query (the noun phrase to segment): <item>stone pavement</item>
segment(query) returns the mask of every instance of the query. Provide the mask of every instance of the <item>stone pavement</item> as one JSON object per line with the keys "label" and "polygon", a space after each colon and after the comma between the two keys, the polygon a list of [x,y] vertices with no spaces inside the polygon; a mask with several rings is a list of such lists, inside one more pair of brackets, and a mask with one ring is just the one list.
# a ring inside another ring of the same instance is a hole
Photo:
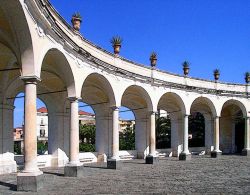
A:
{"label": "stone pavement", "polygon": [[16,192],[16,174],[4,175],[0,176],[0,194],[39,194],[43,195],[48,194],[72,195],[79,194],[185,194],[183,193],[192,194],[250,194],[250,159],[244,156],[228,155],[224,155],[219,159],[213,159],[208,156],[193,156],[192,160],[188,161],[180,161],[176,158],[168,158],[162,159],[158,165],[146,165],[143,160],[125,161],[122,170],[110,170],[105,168],[105,164],[91,164],[87,165],[85,175],[81,178],[68,178],[63,176],[63,168],[55,168],[57,169],[47,168],[43,169],[45,178],[44,188],[39,193],[30,193]]}

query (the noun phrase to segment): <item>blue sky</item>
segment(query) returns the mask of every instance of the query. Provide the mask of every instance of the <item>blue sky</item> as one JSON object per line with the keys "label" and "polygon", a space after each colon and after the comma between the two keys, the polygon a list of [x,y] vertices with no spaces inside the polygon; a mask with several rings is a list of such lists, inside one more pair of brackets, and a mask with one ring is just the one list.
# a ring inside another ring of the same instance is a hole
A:
{"label": "blue sky", "polygon": [[81,32],[84,37],[107,50],[112,51],[109,40],[114,35],[119,35],[124,39],[122,47],[121,56],[146,65],[149,64],[149,55],[154,49],[158,54],[158,68],[171,72],[182,74],[182,69],[181,64],[184,60],[188,60],[191,64],[190,76],[195,77],[200,77],[206,79],[213,79],[212,71],[216,68],[220,69],[221,73],[221,80],[228,82],[244,83],[244,72],[250,71],[250,0],[204,0],[200,1],[194,0],[128,0],[86,0],[82,1],[76,0],[51,0],[51,2],[60,14],[70,23],[71,17],[74,12],[79,11],[83,18]]}
{"label": "blue sky", "polygon": [[[23,123],[24,115],[24,98],[16,98],[14,104],[15,107],[14,112],[14,127],[21,127]],[[120,116],[123,119],[131,119],[135,120],[134,115],[131,111],[128,111],[129,109],[125,107],[121,107],[120,110],[121,111]],[[79,105],[79,109],[87,112],[94,113],[94,112],[91,107],[84,103],[80,102]],[[41,101],[38,97],[37,99],[37,108],[43,107],[47,107],[46,106],[43,101]],[[19,97],[20,97],[24,95],[23,93],[20,93],[16,96]]]}
{"label": "blue sky", "polygon": [[[81,33],[85,38],[107,50],[113,52],[110,43],[111,36],[120,35],[123,39],[122,49],[120,55],[133,61],[147,65],[149,64],[149,56],[152,51],[156,51],[158,55],[158,61],[157,68],[174,73],[182,74],[182,68],[181,63],[185,60],[190,61],[190,76],[213,80],[213,76],[212,72],[216,68],[220,69],[221,75],[220,80],[227,82],[244,83],[244,73],[250,69],[250,0],[244,0],[174,0],[104,0],[49,0],[52,4],[68,23],[70,23],[71,17],[74,12],[80,12],[83,18]],[[20,111],[21,99],[16,102],[16,110]],[[13,125],[18,125],[23,117],[14,116],[19,119]],[[122,118],[128,118],[132,115],[124,112]],[[86,111],[92,111],[88,108],[85,108]],[[38,106],[43,104],[38,102]]]}

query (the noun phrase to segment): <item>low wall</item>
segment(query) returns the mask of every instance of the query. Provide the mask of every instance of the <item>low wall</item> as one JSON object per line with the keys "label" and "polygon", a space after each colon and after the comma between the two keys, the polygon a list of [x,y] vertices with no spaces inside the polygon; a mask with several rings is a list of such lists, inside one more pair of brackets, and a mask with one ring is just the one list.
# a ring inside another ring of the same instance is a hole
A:
{"label": "low wall", "polygon": [[[80,152],[79,154],[79,158],[80,162],[84,163],[90,163],[97,162],[98,156],[98,152]],[[51,167],[52,155],[38,155],[37,158],[38,163],[38,167]],[[120,152],[119,150],[119,155],[122,160],[129,160],[137,158],[137,151],[135,150],[130,150],[124,151],[126,150],[121,150]],[[166,156],[171,156],[172,150],[171,148],[166,148],[168,149],[158,149],[156,150],[159,155],[163,157]],[[15,162],[16,160],[17,165],[22,166],[24,163],[24,156],[22,155],[15,155],[14,158]],[[206,151],[206,147],[190,147],[189,150],[192,153],[199,153],[203,151]]]}

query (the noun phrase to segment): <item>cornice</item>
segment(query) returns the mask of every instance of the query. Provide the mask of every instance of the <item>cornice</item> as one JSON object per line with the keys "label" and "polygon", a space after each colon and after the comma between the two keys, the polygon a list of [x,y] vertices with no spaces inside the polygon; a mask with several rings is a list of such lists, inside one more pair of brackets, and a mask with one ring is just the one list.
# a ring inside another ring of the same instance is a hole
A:
{"label": "cornice", "polygon": [[[148,70],[151,70],[151,68],[134,62],[126,59],[119,56],[118,57],[111,53],[85,39],[81,34],[77,32],[61,17],[48,0],[37,0],[31,1],[25,0],[26,5],[30,8],[32,8],[31,4],[36,3],[39,10],[44,16],[51,27],[51,29],[43,30],[41,31],[49,35],[59,43],[60,43],[67,52],[72,54],[84,62],[89,64],[94,67],[106,72],[106,73],[136,81],[149,84],[153,86],[160,87],[182,90],[189,92],[195,92],[201,94],[209,94],[221,96],[237,97],[248,98],[249,96],[247,92],[242,92],[226,90],[219,90],[215,89],[188,85],[165,81],[163,80],[145,76],[132,72],[107,63],[99,59],[92,55],[81,47],[70,38],[60,27],[54,16],[60,19],[60,21],[73,35],[77,36],[84,42],[109,55],[114,58],[118,58],[123,61],[127,62],[134,65],[142,67]],[[183,76],[156,69],[155,71],[166,73],[166,76],[171,75],[177,76],[183,79]],[[227,83],[221,82],[216,83],[234,86],[245,86],[240,84]],[[213,83],[214,82],[203,79],[187,77],[189,79],[191,79]],[[40,19],[33,17],[37,20]]]}

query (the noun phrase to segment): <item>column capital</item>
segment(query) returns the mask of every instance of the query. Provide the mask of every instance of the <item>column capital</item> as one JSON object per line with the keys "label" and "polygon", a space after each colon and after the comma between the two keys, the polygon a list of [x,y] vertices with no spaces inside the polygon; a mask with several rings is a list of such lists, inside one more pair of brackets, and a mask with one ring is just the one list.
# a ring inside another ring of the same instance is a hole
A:
{"label": "column capital", "polygon": [[150,116],[151,115],[155,114],[155,115],[159,112],[155,111],[149,111]]}
{"label": "column capital", "polygon": [[0,104],[0,109],[13,110],[14,110],[15,106],[14,106],[10,104]]}
{"label": "column capital", "polygon": [[80,99],[81,101],[81,98],[79,97],[67,97],[67,98],[71,103],[75,102],[79,102]]}
{"label": "column capital", "polygon": [[212,118],[216,119],[220,118],[220,116],[215,116]]}
{"label": "column capital", "polygon": [[113,106],[110,108],[114,111],[119,111],[119,106]]}
{"label": "column capital", "polygon": [[19,78],[23,81],[24,81],[25,84],[38,84],[36,83],[42,80],[38,77],[34,75],[30,76],[20,76]]}

